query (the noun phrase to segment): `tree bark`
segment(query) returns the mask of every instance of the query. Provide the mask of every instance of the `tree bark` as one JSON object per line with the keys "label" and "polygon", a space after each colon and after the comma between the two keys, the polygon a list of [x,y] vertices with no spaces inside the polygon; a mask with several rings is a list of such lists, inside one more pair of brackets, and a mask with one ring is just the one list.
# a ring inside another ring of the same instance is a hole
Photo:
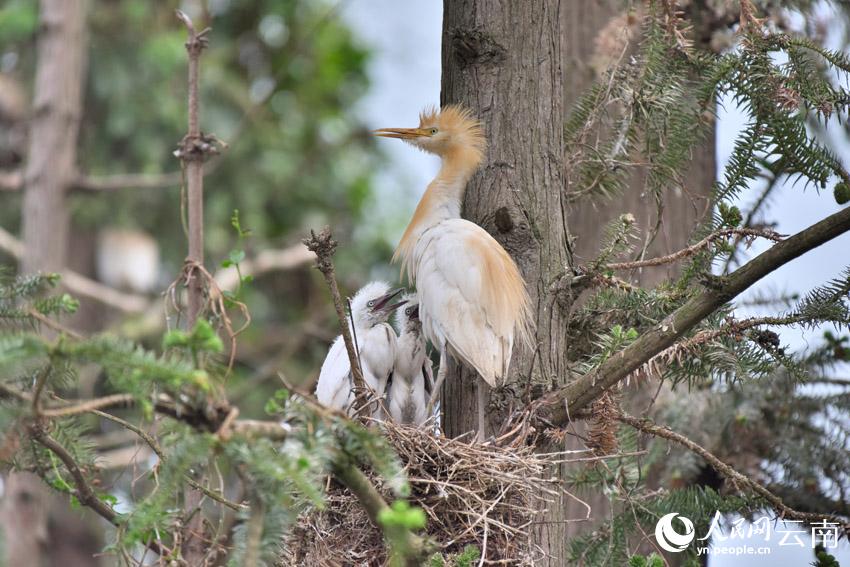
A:
{"label": "tree bark", "polygon": [[[443,17],[442,80],[441,104],[460,102],[470,107],[483,122],[489,145],[483,168],[470,181],[464,203],[464,216],[487,229],[516,260],[524,276],[535,307],[537,351],[515,350],[510,374],[514,392],[521,396],[529,379],[551,386],[570,380],[566,335],[569,305],[560,305],[549,292],[550,283],[575,259],[578,264],[596,255],[604,224],[626,211],[634,214],[644,234],[659,221],[655,202],[641,194],[643,179],[638,173],[625,194],[610,202],[566,204],[567,177],[564,168],[563,124],[571,106],[596,78],[591,62],[595,55],[597,34],[622,10],[622,2],[588,0],[497,3],[474,0],[445,0]],[[687,178],[689,191],[665,196],[659,235],[648,249],[648,255],[668,253],[684,246],[693,227],[709,208],[708,196],[715,173],[713,134],[696,155]],[[596,522],[564,522],[586,517],[586,506],[566,497],[542,511],[533,537],[549,556],[540,565],[564,566],[569,542],[575,534],[594,528]],[[473,374],[453,363],[443,393],[444,429],[452,437],[475,429],[476,401]],[[581,495],[592,507],[592,519],[597,520],[609,514],[608,499],[598,492]],[[652,286],[672,275],[665,267],[635,273],[635,283]],[[585,448],[577,438],[568,437],[565,445],[541,448],[546,451]],[[575,238],[575,245],[568,243],[568,235]]]}
{"label": "tree bark", "polygon": [[[568,376],[567,343],[567,311],[555,303],[549,292],[551,282],[570,264],[565,193],[563,121],[564,115],[562,25],[559,0],[496,3],[477,0],[448,0],[444,1],[442,56],[442,104],[463,103],[482,121],[489,144],[483,166],[470,181],[464,202],[464,216],[489,231],[516,260],[526,280],[537,320],[535,349],[514,348],[510,377],[520,395],[530,380],[551,385],[564,383]],[[475,429],[476,403],[474,374],[453,364],[443,391],[444,425],[447,435],[454,436]],[[533,537],[551,555],[551,565],[563,565],[567,542],[562,537],[565,503],[553,502],[541,515]]]}
{"label": "tree bark", "polygon": [[60,271],[65,266],[69,226],[69,216],[65,201],[67,191],[74,182],[77,138],[81,114],[82,90],[85,62],[85,28],[86,0],[40,0],[40,31],[27,161],[24,176],[25,191],[23,203],[23,238],[26,250],[21,267],[21,272]]}
{"label": "tree bark", "polygon": [[[25,250],[20,267],[21,273],[42,272],[59,272],[65,267],[69,229],[69,217],[65,197],[75,178],[76,146],[81,114],[86,48],[85,32],[86,0],[40,0],[40,30],[37,45],[37,64],[31,113],[27,159],[24,175],[25,189],[22,214],[23,238]],[[27,473],[12,473],[5,479],[7,490],[0,511],[0,523],[3,527],[8,565],[29,565],[54,564],[53,550],[64,550],[63,565],[93,565],[99,563],[92,556],[100,547],[85,523],[75,520],[74,526],[81,529],[80,533],[63,536],[50,530],[50,526],[63,526],[69,503],[55,501],[42,483]]]}

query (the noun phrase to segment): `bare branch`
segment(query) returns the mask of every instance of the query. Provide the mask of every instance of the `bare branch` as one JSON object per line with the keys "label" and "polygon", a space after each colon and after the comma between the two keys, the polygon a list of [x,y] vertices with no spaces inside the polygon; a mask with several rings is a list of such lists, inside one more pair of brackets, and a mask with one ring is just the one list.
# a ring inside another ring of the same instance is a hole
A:
{"label": "bare branch", "polygon": [[142,189],[151,189],[175,187],[182,183],[182,170],[159,174],[118,174],[97,176],[79,175],[73,188],[88,191],[115,191],[129,188]]}
{"label": "bare branch", "polygon": [[[79,466],[69,452],[46,432],[39,424],[29,427],[31,437],[37,442],[49,450],[61,460],[71,475],[75,488],[75,496],[81,504],[91,509],[100,516],[116,526],[120,525],[120,516],[117,512],[98,497],[91,488]],[[157,541],[152,541],[148,546],[162,557],[167,557],[173,554],[171,550]]]}
{"label": "bare branch", "polygon": [[[149,434],[145,431],[127,421],[105,412],[97,410],[91,410],[89,412],[111,421],[131,431],[144,440],[146,444],[150,447],[161,461],[165,461],[166,457],[163,450],[154,437]],[[248,508],[247,505],[235,503],[225,498],[218,493],[197,482],[186,474],[186,481],[195,488],[203,493],[210,498],[238,512]]]}
{"label": "bare branch", "polygon": [[106,408],[117,407],[128,407],[135,404],[135,400],[133,396],[129,394],[114,394],[103,397],[87,400],[71,405],[41,410],[41,416],[49,418],[65,417],[94,411]]}
{"label": "bare branch", "polygon": [[[121,292],[110,287],[81,275],[76,272],[67,269],[62,271],[62,281],[64,286],[75,295],[96,301],[125,313],[137,313],[145,311],[150,304],[150,300],[144,296]],[[23,258],[25,252],[23,244],[9,232],[0,227],[0,249],[19,261]]]}
{"label": "bare branch", "polygon": [[830,514],[798,511],[789,507],[776,495],[759,483],[737,471],[704,448],[695,442],[667,427],[655,425],[651,421],[620,413],[616,419],[640,431],[675,442],[701,457],[714,469],[721,475],[729,480],[740,491],[750,491],[763,498],[784,518],[813,522],[826,520],[839,524],[846,533],[850,533],[850,524],[844,519]]}
{"label": "bare branch", "polygon": [[35,425],[30,428],[31,437],[40,444],[56,455],[63,463],[71,475],[76,488],[75,495],[80,502],[114,525],[119,525],[119,514],[103,501],[98,498],[87,482],[83,473],[74,459],[66,449],[54,439],[39,425]]}
{"label": "bare branch", "polygon": [[628,270],[672,263],[692,256],[701,250],[707,248],[718,239],[725,238],[735,235],[741,237],[762,237],[779,243],[783,236],[769,229],[741,228],[732,228],[715,231],[693,245],[668,255],[650,259],[628,262],[606,264],[602,269],[615,270]]}
{"label": "bare branch", "polygon": [[621,351],[612,356],[598,367],[545,398],[551,412],[544,418],[553,424],[567,424],[569,416],[587,407],[605,391],[633,372],[656,355],[671,346],[680,338],[712,313],[768,274],[805,253],[850,230],[850,206],[776,244],[727,276],[710,278],[712,282],[704,292],[696,295]]}
{"label": "bare branch", "polygon": [[359,417],[365,417],[369,406],[367,395],[368,389],[364,381],[357,351],[354,345],[336,280],[332,259],[337,243],[333,238],[329,227],[325,227],[317,236],[311,229],[311,236],[303,241],[308,249],[316,254],[317,258],[316,266],[323,274],[330,291],[337,315],[341,333],[348,355],[354,384],[355,402]]}

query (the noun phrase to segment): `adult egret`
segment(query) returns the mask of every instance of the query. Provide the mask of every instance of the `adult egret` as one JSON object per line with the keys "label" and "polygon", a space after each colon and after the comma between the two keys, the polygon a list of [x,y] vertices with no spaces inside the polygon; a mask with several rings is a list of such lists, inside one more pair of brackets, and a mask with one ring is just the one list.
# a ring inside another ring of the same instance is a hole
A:
{"label": "adult egret", "polygon": [[416,285],[424,334],[440,352],[440,366],[434,394],[428,405],[434,402],[447,373],[447,354],[477,371],[478,439],[483,440],[486,434],[487,386],[494,386],[507,375],[515,339],[528,343],[531,337],[531,306],[524,282],[514,261],[496,240],[478,225],[461,218],[461,205],[468,180],[482,161],[486,143],[480,123],[464,107],[448,106],[438,111],[434,109],[422,112],[418,128],[384,128],[374,132],[379,136],[401,139],[442,159],[441,168],[435,179],[430,183],[396,249],[393,259],[401,261],[402,269]]}
{"label": "adult egret", "polygon": [[[378,400],[383,397],[387,383],[395,362],[397,338],[395,331],[387,321],[392,312],[406,301],[392,302],[404,289],[390,290],[390,286],[383,282],[370,282],[361,288],[351,300],[352,334],[356,342],[365,384],[371,391],[368,396],[374,404],[371,414],[376,419],[383,419],[382,405]],[[357,408],[352,407],[354,402],[353,383],[350,363],[341,334],[333,343],[322,366],[316,389],[316,395],[319,401],[326,406],[346,411],[353,416]]]}
{"label": "adult egret", "polygon": [[399,333],[393,376],[387,388],[387,408],[393,420],[399,423],[421,426],[426,423],[430,415],[426,407],[433,389],[433,374],[431,360],[427,357],[426,344],[418,311],[419,305],[415,295],[405,295],[406,306],[396,312],[397,329]]}

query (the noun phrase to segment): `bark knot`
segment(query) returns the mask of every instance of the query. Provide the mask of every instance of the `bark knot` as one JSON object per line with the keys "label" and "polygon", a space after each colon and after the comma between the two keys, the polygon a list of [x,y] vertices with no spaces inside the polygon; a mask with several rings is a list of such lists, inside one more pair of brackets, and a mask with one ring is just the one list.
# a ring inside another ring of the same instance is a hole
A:
{"label": "bark knot", "polygon": [[456,28],[450,32],[451,45],[455,56],[461,67],[476,65],[497,65],[503,62],[507,56],[507,50],[489,34],[478,29]]}

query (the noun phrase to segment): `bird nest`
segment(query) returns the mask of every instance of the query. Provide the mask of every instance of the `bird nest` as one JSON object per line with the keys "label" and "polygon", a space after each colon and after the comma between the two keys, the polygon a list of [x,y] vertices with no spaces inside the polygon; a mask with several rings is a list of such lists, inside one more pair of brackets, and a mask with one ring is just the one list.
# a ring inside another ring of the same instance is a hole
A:
{"label": "bird nest", "polygon": [[[411,490],[410,503],[423,509],[428,518],[426,535],[445,558],[462,553],[466,546],[473,545],[483,552],[485,564],[530,565],[545,554],[531,542],[530,529],[536,517],[559,493],[557,481],[550,469],[558,461],[554,456],[537,454],[531,447],[504,447],[469,443],[463,440],[434,436],[420,429],[387,423],[384,432],[405,466]],[[334,483],[326,494],[326,505],[323,510],[312,510],[302,515],[284,545],[282,565],[333,565],[374,566],[387,564],[387,551],[380,530],[373,526],[356,498],[346,489]],[[369,476],[389,500],[389,489],[374,475]]]}

